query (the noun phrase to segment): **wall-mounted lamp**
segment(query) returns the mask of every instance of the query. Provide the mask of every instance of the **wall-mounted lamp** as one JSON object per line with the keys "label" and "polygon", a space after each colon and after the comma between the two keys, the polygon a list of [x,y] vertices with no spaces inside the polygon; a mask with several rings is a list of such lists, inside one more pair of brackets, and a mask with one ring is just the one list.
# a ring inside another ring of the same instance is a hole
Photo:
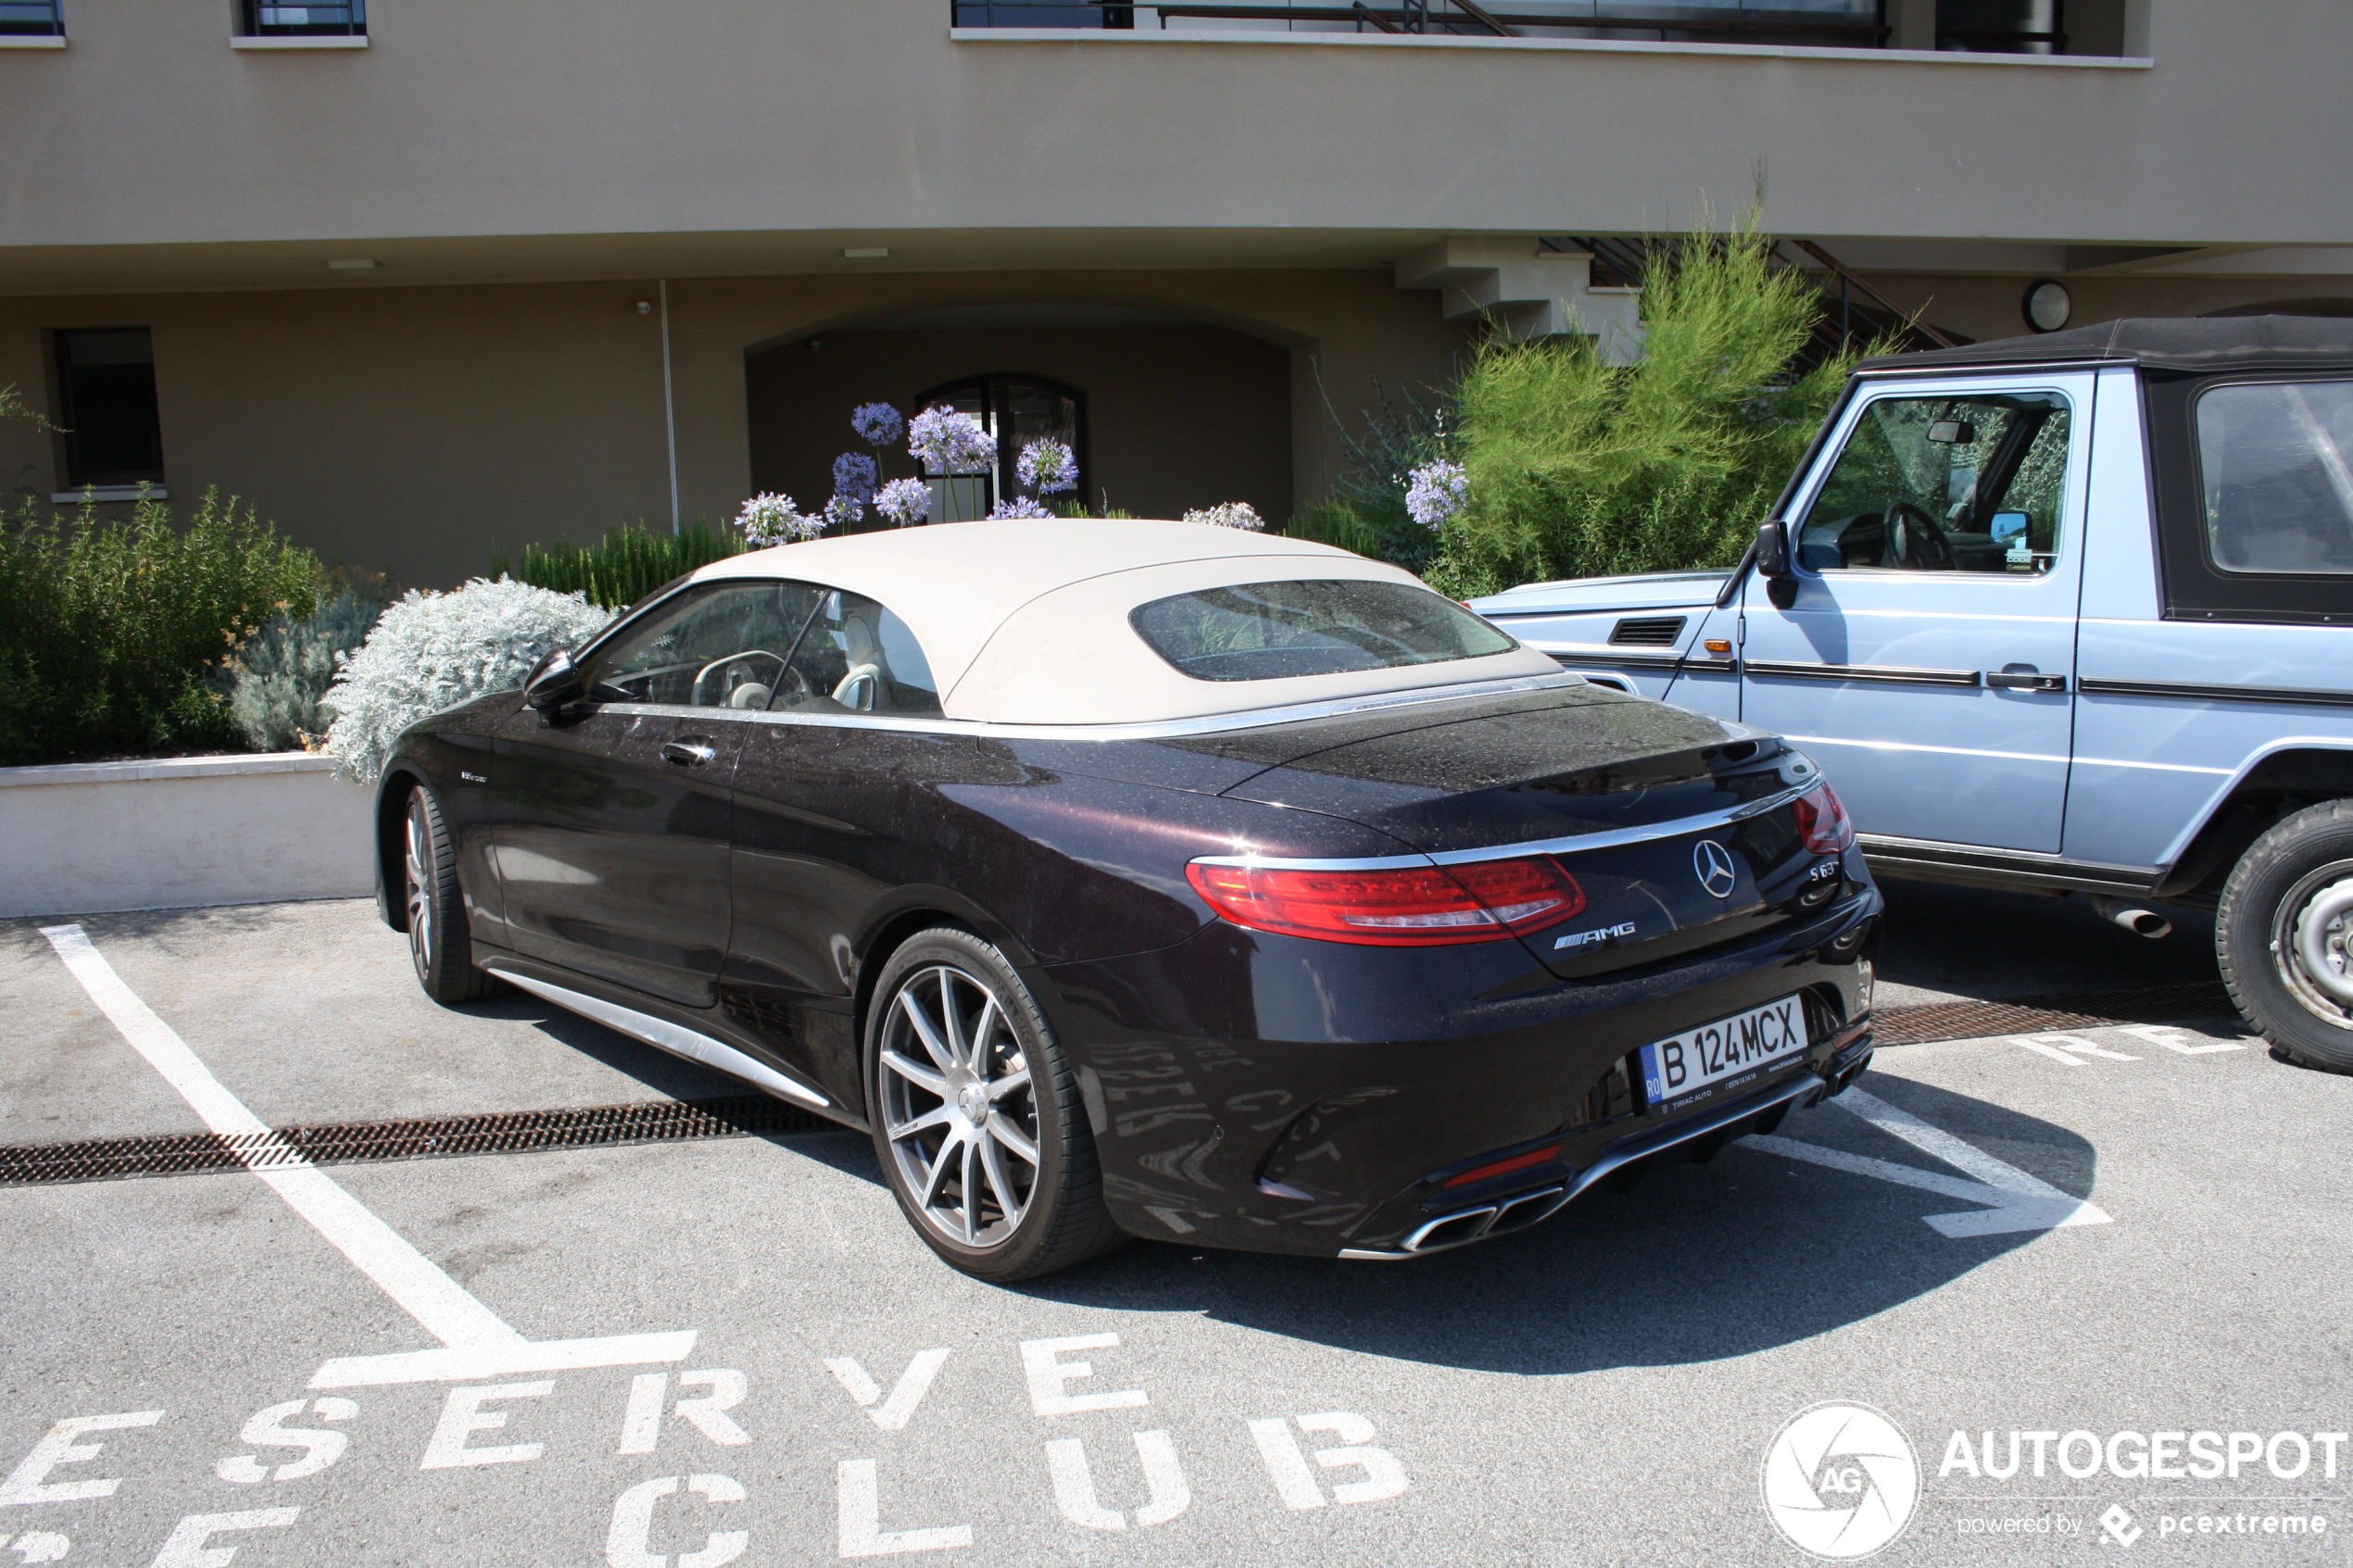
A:
{"label": "wall-mounted lamp", "polygon": [[366,272],[380,270],[380,263],[371,258],[330,259],[326,264],[327,270],[342,272]]}
{"label": "wall-mounted lamp", "polygon": [[2042,280],[2030,285],[2021,301],[2022,315],[2031,328],[2039,332],[2056,332],[2065,327],[2071,315],[2071,298],[2069,291],[2057,281]]}
{"label": "wall-mounted lamp", "polygon": [[651,301],[638,300],[635,304],[635,312],[641,316],[645,316],[651,313],[653,307]]}
{"label": "wall-mounted lamp", "polygon": [[842,253],[845,259],[886,259],[891,255],[887,248],[874,247],[872,248],[846,248]]}

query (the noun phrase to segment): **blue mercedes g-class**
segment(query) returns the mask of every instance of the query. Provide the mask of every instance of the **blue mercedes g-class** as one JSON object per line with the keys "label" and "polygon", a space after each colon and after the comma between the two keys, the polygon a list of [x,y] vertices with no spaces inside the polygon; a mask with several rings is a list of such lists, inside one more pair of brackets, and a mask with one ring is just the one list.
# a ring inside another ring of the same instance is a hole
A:
{"label": "blue mercedes g-class", "polygon": [[2216,909],[2221,971],[2246,1016],[2284,1053],[2314,1066],[2353,1068],[2353,320],[2260,317],[2139,320],[1863,362],[1749,553],[1733,571],[1527,584],[1473,607],[1590,679],[1775,730],[1813,751],[1850,808],[1873,870],[1887,875],[2089,895],[2109,916],[2147,933],[2162,923],[2153,901]]}

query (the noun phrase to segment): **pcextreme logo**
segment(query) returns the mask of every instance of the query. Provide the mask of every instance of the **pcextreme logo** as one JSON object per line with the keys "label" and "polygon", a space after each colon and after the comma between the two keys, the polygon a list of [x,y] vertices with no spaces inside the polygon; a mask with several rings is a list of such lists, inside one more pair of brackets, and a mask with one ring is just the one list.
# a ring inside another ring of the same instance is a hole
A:
{"label": "pcextreme logo", "polygon": [[1921,1486],[1918,1463],[1911,1443],[1889,1418],[1870,1406],[1828,1401],[1805,1410],[1783,1425],[1768,1449],[1761,1474],[1761,1494],[1768,1515],[1783,1537],[1799,1549],[1825,1561],[1853,1561],[1872,1555],[1900,1537],[1912,1517]]}

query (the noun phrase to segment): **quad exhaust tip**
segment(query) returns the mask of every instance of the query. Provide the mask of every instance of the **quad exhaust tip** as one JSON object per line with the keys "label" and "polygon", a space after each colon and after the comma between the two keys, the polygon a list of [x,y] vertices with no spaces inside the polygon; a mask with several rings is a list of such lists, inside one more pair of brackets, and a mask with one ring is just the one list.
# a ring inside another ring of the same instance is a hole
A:
{"label": "quad exhaust tip", "polygon": [[2140,936],[2150,939],[2160,939],[2171,935],[2173,928],[2169,919],[2154,910],[2126,904],[2116,898],[2101,895],[2089,895],[2090,901],[2096,911],[2104,918]]}

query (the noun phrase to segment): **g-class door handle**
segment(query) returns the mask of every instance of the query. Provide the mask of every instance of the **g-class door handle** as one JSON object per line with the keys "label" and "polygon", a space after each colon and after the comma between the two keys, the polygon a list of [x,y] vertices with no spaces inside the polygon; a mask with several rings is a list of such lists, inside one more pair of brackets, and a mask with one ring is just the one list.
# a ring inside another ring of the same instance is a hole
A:
{"label": "g-class door handle", "polygon": [[1986,673],[1985,684],[1988,687],[2064,693],[2068,688],[2068,678],[2063,674],[2045,674],[2031,670],[2021,671],[1993,671]]}
{"label": "g-class door handle", "polygon": [[716,748],[705,740],[696,737],[671,741],[662,746],[661,754],[665,760],[681,766],[697,767],[706,764],[715,758]]}

